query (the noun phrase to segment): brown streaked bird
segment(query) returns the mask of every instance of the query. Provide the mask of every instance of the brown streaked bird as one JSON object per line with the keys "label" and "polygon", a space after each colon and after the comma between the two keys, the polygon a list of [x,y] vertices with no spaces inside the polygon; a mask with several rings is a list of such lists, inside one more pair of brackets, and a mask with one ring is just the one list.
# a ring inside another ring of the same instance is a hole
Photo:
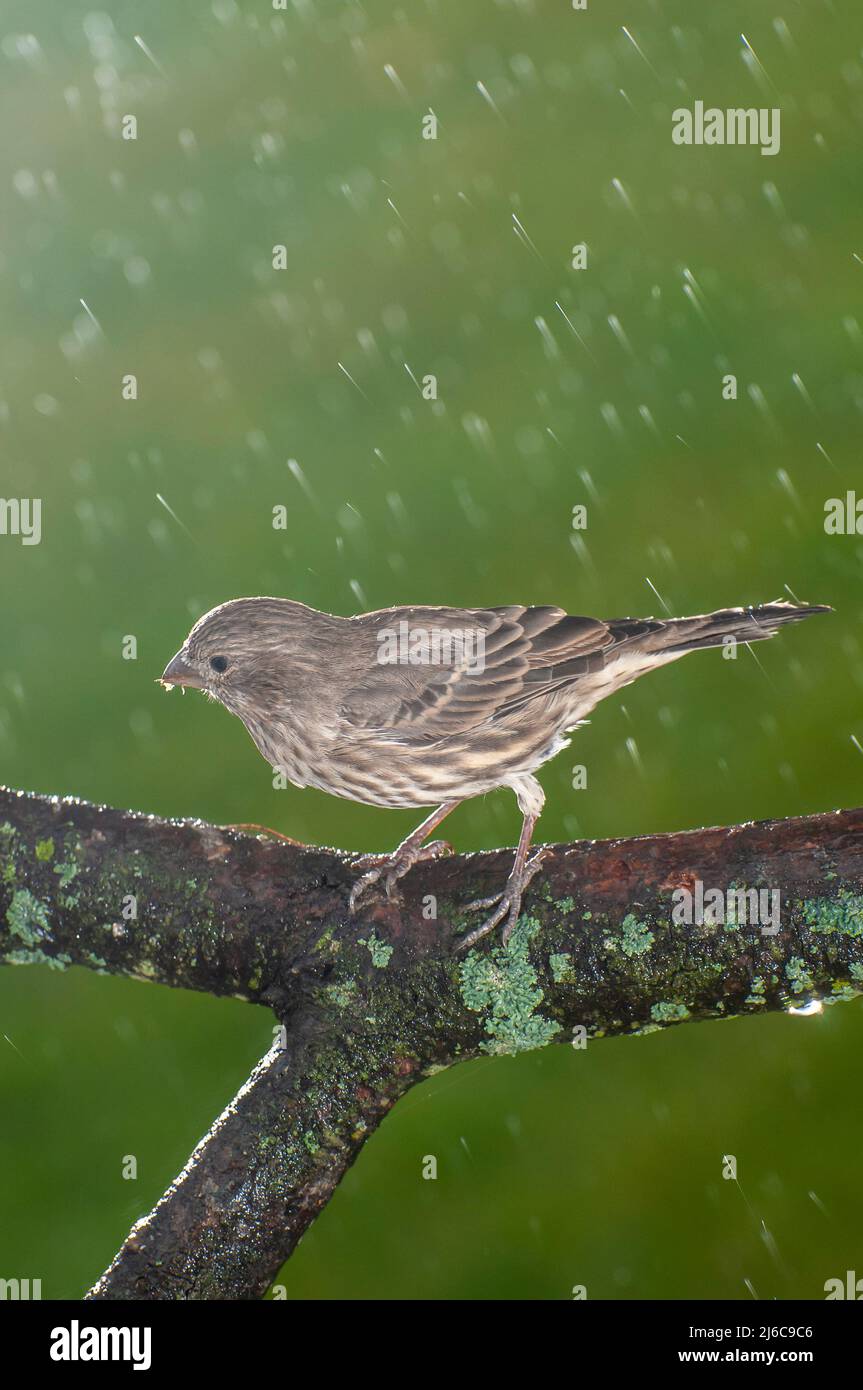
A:
{"label": "brown streaked bird", "polygon": [[198,687],[242,720],[263,756],[295,784],[380,807],[438,807],[388,856],[365,858],[374,865],[353,885],[351,911],[368,888],[382,878],[388,897],[398,896],[397,883],[417,862],[451,851],[447,844],[427,837],[461,801],[507,786],[514,791],[524,820],[512,870],[500,896],[469,905],[493,909],[487,919],[460,942],[465,950],[503,921],[505,943],[519,917],[523,892],[539,867],[543,850],[528,857],[533,833],[545,799],[535,771],[570,742],[566,737],[604,698],[646,673],[696,649],[770,638],[783,624],[831,610],[824,606],[796,606],[783,601],[686,618],[601,620],[571,615],[553,606],[468,609],[417,606],[392,608],[346,618],[317,611],[290,599],[259,597],[228,601],[201,617],[162,674],[162,684]]}

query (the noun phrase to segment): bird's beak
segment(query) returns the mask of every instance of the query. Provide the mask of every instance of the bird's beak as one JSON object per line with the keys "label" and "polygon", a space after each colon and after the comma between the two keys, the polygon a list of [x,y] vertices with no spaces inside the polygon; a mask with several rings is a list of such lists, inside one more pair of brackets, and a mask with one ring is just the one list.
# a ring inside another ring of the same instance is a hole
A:
{"label": "bird's beak", "polygon": [[171,660],[163,672],[160,683],[168,690],[175,685],[192,687],[203,689],[204,683],[188,662],[181,649]]}

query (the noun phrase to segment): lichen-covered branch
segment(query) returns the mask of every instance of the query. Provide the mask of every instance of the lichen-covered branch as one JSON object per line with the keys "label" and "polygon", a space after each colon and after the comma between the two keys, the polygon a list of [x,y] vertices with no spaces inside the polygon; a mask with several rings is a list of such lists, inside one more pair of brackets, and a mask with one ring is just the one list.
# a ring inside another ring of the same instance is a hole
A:
{"label": "lichen-covered branch", "polygon": [[267,1055],[149,1217],[138,1224],[91,1296],[110,1298],[259,1298],[370,1134],[399,1095],[428,1073],[480,1053],[510,1053],[556,1041],[583,1045],[610,1033],[638,1034],[678,1022],[834,1002],[863,991],[863,810],[676,834],[555,847],[531,887],[520,923],[505,949],[493,936],[464,958],[455,952],[459,932],[472,923],[463,905],[500,887],[510,866],[510,851],[463,856],[419,866],[405,879],[403,905],[370,897],[355,921],[346,910],[354,870],[351,856],[192,822],[171,822],[66,800],[0,790],[0,963],[74,964],[269,1005],[283,1025],[283,1045]]}

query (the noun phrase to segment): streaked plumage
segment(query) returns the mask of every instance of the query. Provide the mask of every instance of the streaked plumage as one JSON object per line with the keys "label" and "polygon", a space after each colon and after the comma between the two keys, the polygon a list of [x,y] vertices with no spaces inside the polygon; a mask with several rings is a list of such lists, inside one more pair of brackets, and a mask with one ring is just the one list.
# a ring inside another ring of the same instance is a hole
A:
{"label": "streaked plumage", "polygon": [[[199,620],[161,678],[165,684],[198,685],[241,718],[263,756],[298,786],[312,786],[338,796],[385,807],[447,806],[505,785],[515,790],[524,819],[522,843],[499,911],[469,941],[506,916],[508,932],[517,918],[523,888],[539,861],[526,862],[530,833],[545,800],[534,771],[569,743],[566,735],[604,698],[650,670],[697,648],[770,637],[784,623],[829,610],[779,602],[752,609],[729,609],[686,619],[596,619],[568,615],[562,608],[513,606],[472,610],[438,607],[392,608],[343,619],[282,598],[253,598],[228,601]],[[387,634],[403,625],[411,633],[429,633],[445,642],[454,631],[472,633],[484,649],[481,670],[457,651],[445,665],[381,660]],[[354,891],[352,903],[369,884],[385,876],[388,892],[417,859],[437,852],[421,842],[443,815],[435,814],[384,863],[371,869]]]}

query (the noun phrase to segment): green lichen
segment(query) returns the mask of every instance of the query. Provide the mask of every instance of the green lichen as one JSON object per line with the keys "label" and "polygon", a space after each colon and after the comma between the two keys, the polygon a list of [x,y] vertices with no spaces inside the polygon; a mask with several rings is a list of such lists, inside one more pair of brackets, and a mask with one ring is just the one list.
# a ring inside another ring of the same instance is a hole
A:
{"label": "green lichen", "polygon": [[316,1137],[311,1131],[306,1131],[302,1137],[302,1141],[307,1151],[313,1155],[320,1151],[320,1145]]}
{"label": "green lichen", "polygon": [[516,1053],[544,1046],[561,1030],[559,1024],[540,1015],[536,1010],[545,995],[537,985],[536,971],[528,956],[529,944],[541,926],[538,920],[521,916],[506,946],[498,945],[489,952],[471,951],[460,967],[460,982],[462,998],[469,1010],[485,1014],[485,1029],[488,1036],[480,1045],[482,1051],[491,1054]]}
{"label": "green lichen", "polygon": [[622,946],[623,953],[629,958],[639,956],[650,950],[654,942],[654,936],[647,925],[639,920],[632,914],[628,914],[622,921],[622,933],[623,937]]}
{"label": "green lichen", "polygon": [[668,1023],[682,1021],[691,1017],[688,1008],[681,1003],[661,1001],[651,1006],[651,1017],[657,1023]]}
{"label": "green lichen", "polygon": [[42,862],[48,862],[54,857],[55,848],[53,838],[37,841],[35,848],[35,855],[36,859]]}
{"label": "green lichen", "polygon": [[66,887],[77,875],[79,871],[79,865],[71,860],[55,864],[53,872],[59,875],[59,883],[61,887]]}
{"label": "green lichen", "polygon": [[797,994],[812,990],[814,986],[814,982],[802,958],[798,956],[792,956],[786,965],[785,972],[793,993]]}
{"label": "green lichen", "polygon": [[824,1007],[842,1002],[846,1002],[854,999],[860,997],[861,991],[846,983],[842,984],[837,983],[832,986],[831,996],[823,997],[820,1002]]}
{"label": "green lichen", "polygon": [[357,995],[357,983],[352,979],[347,979],[335,982],[326,987],[326,996],[340,1009],[347,1009]]}
{"label": "green lichen", "polygon": [[575,901],[571,896],[567,896],[559,901],[558,907],[561,912],[565,914],[570,914],[574,909],[575,905]]}
{"label": "green lichen", "polygon": [[573,983],[575,979],[572,957],[569,953],[558,953],[549,955],[549,966],[555,983]]}
{"label": "green lichen", "polygon": [[813,931],[826,934],[841,934],[856,938],[863,937],[863,896],[853,894],[847,889],[838,894],[836,898],[821,898],[806,900],[801,904],[804,921]]}
{"label": "green lichen", "polygon": [[16,965],[24,964],[28,965],[37,964],[45,964],[51,969],[64,971],[71,962],[71,958],[66,955],[50,956],[40,949],[19,949],[5,953],[3,959],[8,964]]}
{"label": "green lichen", "polygon": [[859,981],[863,981],[863,964],[854,961],[850,966],[850,973],[853,978]]}
{"label": "green lichen", "polygon": [[16,868],[13,850],[15,841],[17,837],[17,831],[10,823],[5,822],[0,825],[0,852],[3,856],[2,870],[0,876],[6,884],[11,885],[16,880]]}
{"label": "green lichen", "polygon": [[393,946],[379,939],[374,931],[368,939],[359,939],[359,944],[366,946],[371,956],[373,966],[380,969],[386,968],[393,953]]}
{"label": "green lichen", "polygon": [[318,939],[314,946],[315,951],[321,951],[325,948],[335,951],[339,949],[339,943],[332,941],[333,934],[335,929],[335,923],[333,922],[326,928]]}
{"label": "green lichen", "polygon": [[19,937],[27,947],[36,947],[50,932],[46,907],[29,890],[23,889],[15,892],[6,913],[7,921],[13,934]]}

